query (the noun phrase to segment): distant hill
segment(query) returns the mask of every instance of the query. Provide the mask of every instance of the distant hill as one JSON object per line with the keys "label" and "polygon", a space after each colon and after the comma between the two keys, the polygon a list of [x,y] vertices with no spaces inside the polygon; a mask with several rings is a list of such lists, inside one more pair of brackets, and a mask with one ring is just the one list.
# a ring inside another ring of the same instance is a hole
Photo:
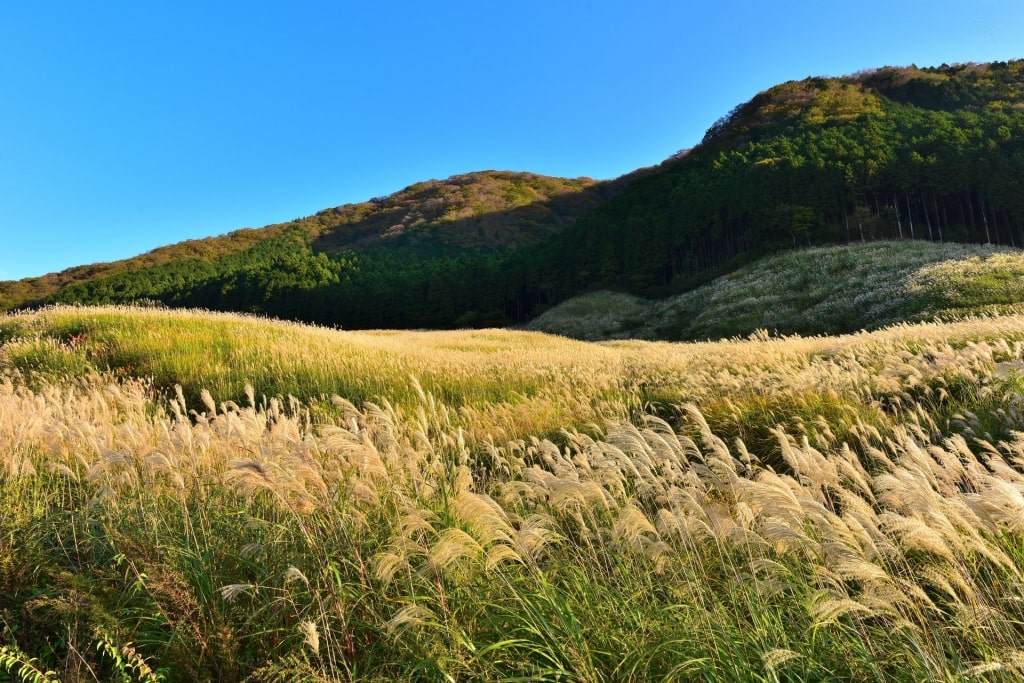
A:
{"label": "distant hill", "polygon": [[242,229],[220,236],[182,242],[124,260],[75,267],[57,273],[16,281],[0,281],[0,311],[59,300],[128,302],[140,298],[163,298],[183,293],[170,288],[146,286],[143,280],[161,280],[166,269],[181,274],[179,284],[204,278],[223,261],[237,262],[267,251],[264,242],[282,240],[290,246],[296,237],[319,253],[334,254],[383,248],[398,253],[435,256],[466,251],[504,249],[535,242],[565,227],[593,208],[614,190],[614,184],[585,178],[568,179],[516,172],[485,171],[417,183],[386,197],[327,209],[308,217],[255,229]]}
{"label": "distant hill", "polygon": [[876,69],[840,78],[812,78],[780,84],[738,106],[710,128],[701,144],[658,165],[610,182],[556,179],[528,174],[487,172],[416,184],[390,197],[328,210],[291,223],[165,248],[143,257],[0,286],[0,307],[51,302],[121,303],[148,299],[170,305],[248,311],[351,328],[495,326],[526,322],[563,301],[588,292],[608,290],[649,298],[676,296],[765,255],[794,247],[897,239],[1024,246],[1024,61],[1008,62]]}
{"label": "distant hill", "polygon": [[240,229],[224,235],[195,240],[190,240],[160,248],[129,259],[73,267],[56,273],[14,281],[0,281],[0,310],[7,310],[44,303],[51,297],[69,287],[103,279],[124,272],[139,271],[173,262],[211,261],[220,256],[246,250],[277,233],[277,225],[259,229]]}

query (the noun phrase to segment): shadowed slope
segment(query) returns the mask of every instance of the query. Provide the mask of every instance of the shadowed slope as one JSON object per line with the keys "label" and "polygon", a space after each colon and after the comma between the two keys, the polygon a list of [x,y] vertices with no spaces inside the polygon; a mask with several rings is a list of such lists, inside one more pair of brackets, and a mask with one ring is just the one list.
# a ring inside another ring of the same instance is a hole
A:
{"label": "shadowed slope", "polygon": [[530,322],[525,328],[589,340],[621,338],[713,339],[748,335],[760,329],[787,334],[832,334],[876,329],[899,322],[998,312],[1024,311],[1024,252],[1013,248],[917,242],[883,242],[807,249],[766,257],[682,295],[655,301],[604,291],[570,299]]}

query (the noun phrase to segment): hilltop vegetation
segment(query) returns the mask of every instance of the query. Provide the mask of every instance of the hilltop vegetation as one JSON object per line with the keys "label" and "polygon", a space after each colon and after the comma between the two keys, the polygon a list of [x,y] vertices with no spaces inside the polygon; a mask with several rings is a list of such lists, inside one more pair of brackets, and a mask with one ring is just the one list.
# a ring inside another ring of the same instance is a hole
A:
{"label": "hilltop vegetation", "polygon": [[884,68],[840,78],[813,78],[781,84],[740,105],[712,127],[701,144],[654,167],[607,183],[492,172],[418,184],[390,197],[325,211],[306,219],[234,237],[234,245],[186,258],[170,258],[141,268],[130,263],[25,283],[6,283],[0,290],[0,304],[7,308],[34,302],[124,303],[148,299],[171,305],[257,312],[348,328],[475,327],[523,323],[575,295],[606,289],[649,298],[677,295],[780,249],[837,243],[901,239],[1024,247],[1024,61],[919,68]]}
{"label": "hilltop vegetation", "polygon": [[339,252],[386,244],[389,250],[414,252],[420,255],[439,256],[466,250],[501,249],[534,243],[570,224],[595,206],[611,192],[609,185],[586,178],[568,179],[525,173],[488,171],[455,176],[443,181],[434,180],[418,183],[390,196],[377,198],[366,203],[344,206],[318,213],[311,233],[317,250]]}
{"label": "hilltop vegetation", "polygon": [[0,319],[0,675],[32,681],[543,681],[1016,680],[1024,675],[1024,413],[1024,316],[912,325],[842,337],[752,339],[693,344],[625,342],[597,345],[526,332],[346,332],[221,314],[104,308],[55,309]]}
{"label": "hilltop vegetation", "polygon": [[883,242],[802,249],[769,256],[683,294],[661,300],[650,300],[605,290],[570,299],[530,322],[525,328],[589,340],[624,338],[690,340],[747,336],[761,329],[777,334],[825,335],[877,329],[900,322],[992,313],[1024,312],[1024,251],[989,245],[939,244],[917,241],[913,242]]}

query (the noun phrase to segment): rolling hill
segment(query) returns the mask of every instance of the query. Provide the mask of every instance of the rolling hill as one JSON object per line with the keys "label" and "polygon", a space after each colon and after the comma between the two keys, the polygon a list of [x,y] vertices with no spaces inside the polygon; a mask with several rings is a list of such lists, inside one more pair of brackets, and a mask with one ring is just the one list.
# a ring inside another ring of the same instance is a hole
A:
{"label": "rolling hill", "polygon": [[773,334],[830,335],[878,329],[901,322],[956,318],[965,315],[1024,312],[1024,251],[1007,247],[947,243],[883,241],[802,249],[764,257],[683,294],[656,300],[605,290],[576,297],[554,307],[526,325],[526,329],[557,334],[583,340],[632,339],[700,340],[750,335],[761,329]]}

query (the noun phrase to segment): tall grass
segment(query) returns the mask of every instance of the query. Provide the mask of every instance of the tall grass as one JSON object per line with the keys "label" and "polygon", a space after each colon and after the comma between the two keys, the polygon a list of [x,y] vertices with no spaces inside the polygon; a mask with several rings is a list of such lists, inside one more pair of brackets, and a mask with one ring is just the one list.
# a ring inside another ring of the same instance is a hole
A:
{"label": "tall grass", "polygon": [[[632,681],[661,680],[1016,680],[1024,674],[1024,428],[1021,404],[1024,318],[1006,317],[912,326],[838,338],[755,338],[712,344],[675,345],[632,342],[597,347],[521,332],[347,334],[227,316],[105,309],[56,309],[0,321],[9,339],[0,349],[0,497],[0,675],[14,679],[219,681],[528,680]],[[282,367],[323,379],[315,389],[273,383]],[[371,393],[328,396],[332,386],[367,386]],[[258,373],[261,358],[277,358],[279,371]]]}

